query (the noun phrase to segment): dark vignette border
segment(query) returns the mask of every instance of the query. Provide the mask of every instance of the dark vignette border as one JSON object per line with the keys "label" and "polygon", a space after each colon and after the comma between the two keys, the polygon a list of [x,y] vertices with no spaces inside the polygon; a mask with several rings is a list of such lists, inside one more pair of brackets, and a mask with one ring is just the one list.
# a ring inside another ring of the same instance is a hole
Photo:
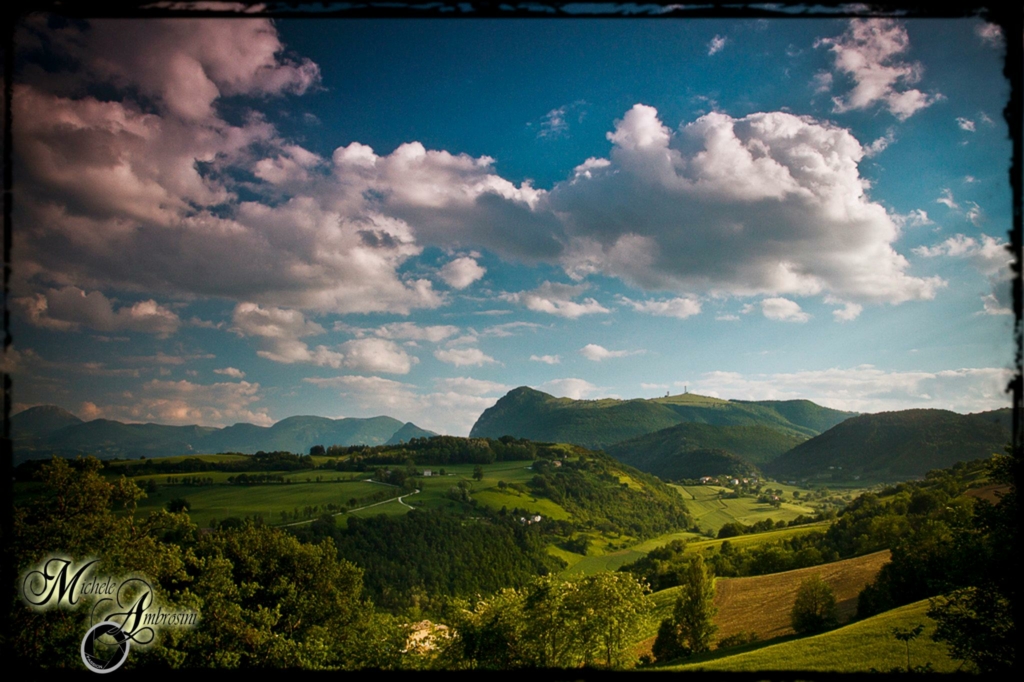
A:
{"label": "dark vignette border", "polygon": [[[1024,475],[1024,347],[1024,281],[1022,275],[1022,201],[1024,194],[1024,9],[1001,5],[995,8],[978,0],[959,0],[946,4],[926,4],[925,0],[885,0],[864,5],[825,0],[810,4],[799,2],[747,3],[713,0],[696,5],[647,0],[641,3],[577,2],[515,2],[427,0],[420,2],[315,2],[235,0],[223,2],[120,0],[8,0],[0,17],[0,53],[3,59],[2,166],[3,196],[3,347],[5,355],[12,342],[8,304],[11,263],[14,195],[12,106],[14,66],[14,35],[19,18],[41,11],[78,18],[150,18],[171,17],[246,18],[372,18],[477,19],[485,18],[588,19],[658,18],[664,20],[706,18],[772,19],[886,17],[907,19],[980,17],[1001,27],[1007,44],[1003,72],[1012,89],[1003,114],[1011,137],[1012,157],[1009,169],[1013,214],[1008,247],[1012,254],[1015,359],[1014,375],[1007,387],[1013,410],[1012,451],[1017,490]],[[0,500],[5,500],[0,518],[0,541],[5,549],[13,532],[13,450],[10,429],[12,379],[5,371],[0,376],[2,423],[0,442]],[[809,673],[774,671],[766,673],[688,673],[702,679],[759,680],[879,680],[889,676],[884,674]],[[659,671],[537,670],[498,671],[496,676],[556,680],[621,680],[624,676],[657,675]],[[15,600],[16,567],[9,552],[3,551],[2,578],[8,599]],[[418,675],[418,671],[360,671],[329,674],[398,678]],[[478,679],[483,671],[447,671],[440,673],[451,679]],[[241,679],[246,670],[202,672],[206,675]],[[10,624],[5,618],[0,633],[0,651],[6,650]],[[1022,623],[1021,601],[1013,605],[1016,623]],[[973,675],[957,673],[944,679],[978,679]],[[1011,548],[1020,566],[1020,544]],[[302,671],[302,675],[318,675],[311,671]],[[1014,667],[1022,668],[1019,657]],[[155,671],[145,670],[147,678]]]}

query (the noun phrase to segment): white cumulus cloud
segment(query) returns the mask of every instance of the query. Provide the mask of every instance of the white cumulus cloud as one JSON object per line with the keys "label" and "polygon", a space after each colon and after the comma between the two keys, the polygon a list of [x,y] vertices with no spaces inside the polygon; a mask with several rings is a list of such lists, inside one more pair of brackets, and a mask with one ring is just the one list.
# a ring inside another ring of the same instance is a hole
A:
{"label": "white cumulus cloud", "polygon": [[548,381],[536,387],[537,389],[558,397],[565,397],[573,399],[582,399],[592,395],[601,389],[597,386],[585,380],[577,378],[566,378]]}
{"label": "white cumulus cloud", "polygon": [[643,351],[614,350],[610,350],[596,344],[588,344],[579,350],[580,354],[587,359],[595,362],[599,362],[611,358],[624,357],[642,352]]}
{"label": "white cumulus cloud", "polygon": [[775,297],[762,300],[761,305],[762,312],[765,317],[772,320],[804,323],[810,319],[810,315],[802,310],[799,304],[794,301],[780,297]]}
{"label": "white cumulus cloud", "polygon": [[593,314],[609,313],[610,311],[592,298],[586,298],[581,302],[572,300],[581,295],[586,289],[586,285],[570,285],[550,282],[546,281],[536,289],[504,295],[505,300],[520,303],[530,310],[554,315],[571,319],[576,319],[584,315]]}
{"label": "white cumulus cloud", "polygon": [[457,366],[481,366],[487,364],[493,364],[497,362],[494,358],[487,355],[477,348],[468,348],[464,349],[459,349],[435,350],[434,357],[443,362]]}
{"label": "white cumulus cloud", "polygon": [[560,364],[562,358],[558,355],[534,355],[536,354],[530,356],[530,360],[535,362],[539,362],[551,365]]}
{"label": "white cumulus cloud", "polygon": [[982,296],[983,305],[982,312],[993,315],[1012,315],[1012,294],[1011,283],[1013,275],[1010,267],[1013,258],[1006,241],[983,234],[977,239],[959,233],[933,246],[921,246],[913,249],[914,253],[925,258],[946,257],[965,259],[979,272],[988,278],[992,293]]}
{"label": "white cumulus cloud", "polygon": [[901,61],[900,57],[910,49],[909,37],[903,24],[891,19],[853,19],[842,36],[822,39],[816,42],[816,46],[825,45],[834,53],[834,66],[837,71],[847,74],[856,85],[846,96],[833,97],[834,108],[837,113],[866,109],[879,102],[901,121],[936,102],[942,96],[935,94],[926,94],[910,86],[920,82],[924,68],[918,63]]}
{"label": "white cumulus cloud", "polygon": [[721,113],[708,114],[674,132],[664,126],[651,106],[635,105],[608,135],[613,144],[610,164],[555,187],[548,198],[566,221],[571,242],[562,262],[568,273],[579,278],[594,273],[616,276],[640,288],[740,295],[831,294],[859,302],[899,302],[932,298],[942,283],[940,279],[909,276],[909,262],[892,247],[900,231],[883,206],[869,200],[857,166],[865,154],[859,142],[846,129],[783,112],[759,113],[736,119]]}
{"label": "white cumulus cloud", "polygon": [[692,297],[681,297],[665,300],[634,301],[622,296],[621,300],[632,307],[636,311],[658,316],[674,317],[680,319],[684,319],[700,313],[702,308],[700,300]]}
{"label": "white cumulus cloud", "polygon": [[167,381],[154,379],[143,384],[137,392],[124,394],[115,400],[86,403],[83,410],[87,419],[104,418],[132,422],[151,422],[175,425],[197,424],[211,426],[225,426],[240,422],[268,426],[273,423],[266,408],[256,405],[263,398],[259,384],[244,381],[209,384],[199,384],[185,380]]}
{"label": "white cumulus cloud", "polygon": [[441,278],[450,286],[456,289],[464,289],[484,276],[486,269],[478,264],[476,260],[470,257],[460,257],[444,265],[440,272]]}

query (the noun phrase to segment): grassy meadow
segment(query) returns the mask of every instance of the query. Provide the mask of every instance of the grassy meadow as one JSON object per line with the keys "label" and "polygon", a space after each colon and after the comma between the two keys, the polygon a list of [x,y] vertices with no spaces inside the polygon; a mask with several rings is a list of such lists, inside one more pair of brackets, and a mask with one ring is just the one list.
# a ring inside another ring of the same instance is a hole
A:
{"label": "grassy meadow", "polygon": [[923,634],[909,643],[910,663],[912,667],[930,664],[934,672],[953,672],[959,669],[959,663],[950,658],[944,644],[932,641],[930,637],[935,629],[935,623],[925,615],[929,607],[929,600],[922,600],[822,634],[800,638],[793,637],[777,643],[759,642],[734,649],[716,650],[700,656],[698,660],[686,664],[658,669],[676,671],[718,671],[743,672],[766,671],[800,671],[853,673],[877,671],[905,670],[907,662],[907,646],[893,637],[892,628],[912,628],[919,624],[924,625]]}
{"label": "grassy meadow", "polygon": [[[696,522],[701,528],[716,532],[726,523],[739,522],[747,526],[768,518],[774,521],[790,521],[802,515],[809,516],[817,513],[817,508],[809,503],[793,502],[784,502],[778,509],[767,503],[759,503],[754,497],[743,497],[736,499],[727,499],[719,496],[731,492],[728,488],[710,485],[687,486],[671,485],[682,495]],[[803,490],[797,487],[771,483],[772,488],[783,488],[791,499],[793,490]]]}

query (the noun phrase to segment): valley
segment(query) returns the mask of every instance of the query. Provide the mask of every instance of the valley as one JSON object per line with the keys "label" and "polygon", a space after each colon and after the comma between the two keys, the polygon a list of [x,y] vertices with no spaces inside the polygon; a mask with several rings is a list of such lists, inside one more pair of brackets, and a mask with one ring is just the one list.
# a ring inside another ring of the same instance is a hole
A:
{"label": "valley", "polygon": [[[902,665],[894,628],[925,628],[913,643],[915,663],[939,672],[958,669],[949,649],[930,638],[941,612],[928,602],[952,585],[986,584],[1000,575],[957,554],[958,543],[934,545],[933,537],[958,538],[980,504],[1002,504],[1011,489],[991,463],[995,440],[1006,436],[1007,414],[957,415],[912,413],[856,416],[826,410],[806,401],[743,403],[686,395],[648,401],[549,401],[538,392],[516,389],[506,397],[524,411],[497,403],[506,424],[530,424],[543,404],[549,429],[563,434],[589,422],[603,438],[630,436],[611,444],[529,439],[524,432],[466,438],[433,435],[398,420],[375,421],[397,431],[372,436],[367,422],[285,420],[248,443],[251,451],[155,456],[144,446],[133,459],[112,456],[133,446],[107,434],[105,459],[24,459],[16,471],[15,506],[41,529],[50,526],[46,500],[63,498],[84,482],[113,499],[127,486],[139,493],[120,508],[90,508],[113,524],[171,523],[182,530],[153,537],[170,551],[209,552],[226,557],[219,543],[252,540],[297,543],[290,551],[317,547],[323,560],[351,571],[353,608],[369,609],[359,622],[386,630],[396,643],[415,626],[458,634],[415,653],[376,652],[389,667],[606,666],[646,669],[862,671],[895,669]],[[674,619],[696,561],[706,566],[714,585],[712,635],[706,648],[665,656],[664,627]],[[820,577],[835,603],[835,624],[822,633],[794,633],[791,613],[806,580]],[[588,640],[577,592],[634,614],[616,640]],[[15,416],[35,444],[65,439],[70,430],[110,426],[75,422],[56,409]],[[362,429],[362,442],[312,442],[304,451],[264,450],[286,437],[306,443],[338,433],[339,424]],[[999,554],[987,530],[970,532],[973,557]],[[688,420],[666,427],[655,418],[633,421],[637,414],[666,414],[663,409]],[[547,618],[565,635],[561,644],[536,630]],[[895,474],[953,458],[955,462],[900,479]],[[477,425],[497,424],[496,412],[484,413]],[[36,532],[27,525],[19,531],[22,545]],[[297,423],[319,427],[297,436]]]}

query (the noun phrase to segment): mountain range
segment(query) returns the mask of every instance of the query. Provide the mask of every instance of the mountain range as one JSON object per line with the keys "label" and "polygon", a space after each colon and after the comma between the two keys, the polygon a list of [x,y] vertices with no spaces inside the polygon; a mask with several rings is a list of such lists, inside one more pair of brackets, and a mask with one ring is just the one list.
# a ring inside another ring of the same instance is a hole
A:
{"label": "mountain range", "polygon": [[574,400],[556,397],[522,386],[511,391],[480,416],[470,436],[495,437],[507,435],[541,441],[568,442],[605,451],[626,464],[668,480],[723,475],[745,475],[759,470],[777,479],[817,479],[821,478],[899,480],[923,476],[928,471],[1000,453],[1011,438],[1012,414],[1009,408],[967,415],[936,409],[917,409],[861,415],[827,408],[806,400],[776,401],[737,401],[690,394],[631,400]]}
{"label": "mountain range", "polygon": [[[667,480],[762,473],[778,479],[819,479],[823,478],[897,480],[923,476],[927,471],[999,453],[1011,439],[1012,415],[1010,408],[966,415],[938,409],[917,409],[861,415],[823,407],[807,400],[773,401],[727,400],[688,393],[651,399],[575,400],[555,397],[526,386],[512,390],[481,414],[470,433],[470,438],[511,436],[543,442],[569,443],[592,449],[602,449],[619,461]],[[437,434],[387,416],[335,419],[313,416],[293,416],[267,427],[244,423],[222,428],[125,423],[102,419],[86,422],[57,406],[32,407],[10,418],[16,462],[55,455],[70,457],[88,453],[103,458],[161,457],[195,453],[278,451],[307,452],[314,445],[389,445]]]}
{"label": "mountain range", "polygon": [[221,428],[192,425],[180,426],[128,423],[104,419],[85,421],[58,406],[46,405],[27,409],[11,417],[11,430],[16,462],[55,455],[71,457],[81,454],[92,454],[101,458],[163,457],[194,453],[236,452],[250,454],[260,451],[308,452],[313,445],[377,445],[392,444],[438,434],[387,416],[333,419],[314,416],[293,416],[267,427],[244,423]]}

